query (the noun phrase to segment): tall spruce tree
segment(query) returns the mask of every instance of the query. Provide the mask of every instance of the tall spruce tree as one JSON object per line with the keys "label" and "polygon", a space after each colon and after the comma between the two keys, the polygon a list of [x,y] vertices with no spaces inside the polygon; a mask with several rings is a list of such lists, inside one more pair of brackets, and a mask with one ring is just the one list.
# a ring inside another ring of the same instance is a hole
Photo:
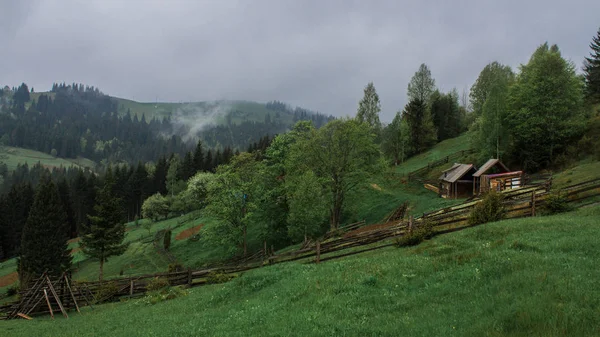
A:
{"label": "tall spruce tree", "polygon": [[409,128],[410,139],[409,143],[413,154],[421,153],[436,143],[437,136],[437,132],[433,123],[429,109],[424,101],[420,99],[412,99],[406,106],[404,110],[404,118],[405,118]]}
{"label": "tall spruce tree", "polygon": [[587,96],[593,103],[600,102],[600,28],[599,28],[596,36],[593,37],[590,47],[592,50],[590,53],[590,57],[586,57],[584,63],[583,69],[586,83],[586,92]]}
{"label": "tall spruce tree", "polygon": [[45,271],[52,275],[59,276],[63,272],[70,269],[72,258],[67,244],[69,228],[67,217],[57,187],[46,175],[37,189],[33,203],[22,234],[19,272],[22,284],[38,276]]}
{"label": "tall spruce tree", "polygon": [[82,238],[81,245],[83,252],[88,256],[99,260],[99,280],[102,281],[103,277],[104,264],[109,257],[120,255],[127,249],[127,244],[123,243],[125,235],[125,225],[121,222],[122,218],[122,213],[121,200],[116,197],[113,192],[114,178],[110,166],[107,171],[103,185],[96,195],[96,203],[94,207],[94,215],[88,215],[90,223],[86,233]]}
{"label": "tall spruce tree", "polygon": [[403,118],[402,113],[398,110],[393,120],[383,131],[383,142],[382,147],[384,152],[388,158],[391,158],[394,165],[398,165],[404,161],[408,152],[409,144],[409,131],[408,124],[405,118]]}
{"label": "tall spruce tree", "polygon": [[193,156],[194,168],[196,172],[205,170],[204,169],[204,157],[202,145],[202,143],[199,139]]}
{"label": "tall spruce tree", "polygon": [[379,97],[375,89],[373,82],[369,82],[364,91],[364,95],[363,99],[359,102],[359,106],[356,117],[359,122],[363,122],[369,124],[373,130],[375,130],[376,134],[379,134],[381,127],[381,123],[379,118],[379,114],[381,110],[381,107]]}

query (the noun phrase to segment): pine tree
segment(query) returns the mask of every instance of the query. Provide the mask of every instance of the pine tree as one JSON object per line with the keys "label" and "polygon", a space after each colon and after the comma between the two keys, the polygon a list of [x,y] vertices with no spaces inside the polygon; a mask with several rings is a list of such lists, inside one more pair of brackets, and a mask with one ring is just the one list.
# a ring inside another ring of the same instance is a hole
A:
{"label": "pine tree", "polygon": [[202,143],[199,139],[193,156],[194,168],[196,172],[205,170],[204,169],[204,157],[202,145]]}
{"label": "pine tree", "polygon": [[57,186],[63,207],[67,216],[67,221],[69,228],[69,237],[77,237],[77,228],[75,220],[75,216],[73,210],[69,188],[67,180],[63,177],[59,182]]}
{"label": "pine tree", "polygon": [[410,146],[413,153],[421,153],[436,143],[437,136],[437,132],[434,125],[428,108],[423,100],[417,99],[412,99],[406,106],[404,112],[404,117],[406,120],[409,127],[410,141]]}
{"label": "pine tree", "polygon": [[586,84],[586,93],[588,98],[593,102],[600,102],[600,27],[596,36],[592,40],[589,47],[593,50],[590,53],[590,57],[585,58],[583,70],[584,72]]}
{"label": "pine tree", "polygon": [[104,264],[110,256],[121,255],[127,248],[127,244],[123,243],[125,235],[125,225],[121,222],[122,216],[121,200],[115,197],[112,191],[114,183],[114,178],[112,174],[112,169],[109,167],[102,187],[97,194],[94,209],[95,215],[88,215],[90,224],[85,235],[82,237],[81,246],[84,253],[90,257],[98,259],[100,263],[99,276],[99,280],[103,281],[103,272]]}
{"label": "pine tree", "polygon": [[69,270],[71,263],[71,257],[67,242],[69,229],[66,212],[64,210],[57,187],[46,175],[36,190],[34,202],[32,206],[22,236],[19,272],[22,284],[46,271],[52,275],[58,276],[63,272]]}
{"label": "pine tree", "polygon": [[379,97],[375,89],[373,82],[369,82],[364,91],[364,95],[363,99],[359,102],[359,106],[356,117],[359,122],[363,122],[369,124],[376,132],[376,134],[379,134],[381,127],[381,123],[379,118],[379,114],[381,110],[381,107]]}

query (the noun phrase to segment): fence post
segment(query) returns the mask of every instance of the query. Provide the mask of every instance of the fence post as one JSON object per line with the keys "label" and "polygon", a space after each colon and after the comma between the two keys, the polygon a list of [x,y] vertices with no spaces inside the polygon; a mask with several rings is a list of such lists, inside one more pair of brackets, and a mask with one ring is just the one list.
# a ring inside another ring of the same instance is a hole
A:
{"label": "fence post", "polygon": [[316,261],[315,261],[317,264],[320,263],[320,242],[318,239],[316,242]]}
{"label": "fence post", "polygon": [[134,281],[132,280],[130,280],[130,296],[134,295],[133,294],[134,288]]}
{"label": "fence post", "polygon": [[192,269],[190,268],[188,268],[187,281],[188,286],[191,286],[192,282]]}
{"label": "fence post", "polygon": [[413,216],[411,215],[412,216],[409,216],[408,230],[409,236],[412,232],[413,222]]}
{"label": "fence post", "polygon": [[532,192],[531,203],[531,215],[532,217],[535,216],[536,212],[535,210],[536,204],[536,195],[535,191]]}

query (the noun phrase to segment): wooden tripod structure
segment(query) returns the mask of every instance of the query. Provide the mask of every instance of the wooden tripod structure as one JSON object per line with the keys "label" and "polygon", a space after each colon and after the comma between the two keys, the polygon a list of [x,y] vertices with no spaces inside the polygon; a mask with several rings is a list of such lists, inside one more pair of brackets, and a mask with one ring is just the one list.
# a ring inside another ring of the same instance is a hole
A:
{"label": "wooden tripod structure", "polygon": [[[49,312],[52,318],[54,318],[54,313],[57,308],[65,318],[68,318],[67,310],[70,308],[76,308],[77,312],[81,313],[77,300],[84,301],[91,306],[92,304],[87,295],[82,291],[81,287],[72,287],[67,274],[63,273],[59,278],[52,280],[45,271],[33,284],[32,286],[22,293],[20,302],[14,306],[7,316],[7,320],[19,317],[31,320],[30,313]],[[47,307],[47,312],[44,307]]]}

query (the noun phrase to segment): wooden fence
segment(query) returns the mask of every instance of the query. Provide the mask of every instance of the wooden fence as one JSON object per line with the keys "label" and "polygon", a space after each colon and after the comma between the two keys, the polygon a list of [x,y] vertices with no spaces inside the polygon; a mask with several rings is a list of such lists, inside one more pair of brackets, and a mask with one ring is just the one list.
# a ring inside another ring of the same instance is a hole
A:
{"label": "wooden fence", "polygon": [[[328,233],[319,240],[304,245],[299,249],[279,254],[267,250],[266,243],[263,249],[248,256],[232,260],[225,264],[198,270],[188,270],[166,273],[160,273],[108,280],[101,282],[70,282],[73,296],[67,299],[64,290],[61,295],[57,293],[56,299],[64,298],[62,305],[65,310],[79,308],[76,303],[80,306],[100,301],[115,299],[124,296],[140,295],[146,292],[148,284],[155,278],[164,278],[173,286],[181,285],[194,286],[210,283],[214,274],[222,274],[231,275],[272,264],[301,260],[306,263],[315,263],[344,257],[390,246],[396,244],[394,240],[426,224],[431,225],[435,234],[451,232],[469,227],[469,215],[480,199],[427,213],[419,217],[392,221],[384,224],[366,225],[364,221],[358,222]],[[537,210],[544,205],[550,194],[547,184],[512,190],[504,197],[505,218],[516,218],[536,215]],[[595,179],[562,188],[559,192],[571,204],[576,206],[581,205],[592,198],[600,196],[600,179]],[[49,313],[48,309],[41,303],[40,296],[36,297],[40,303],[32,309],[31,303],[25,303],[32,298],[26,295],[31,291],[31,287],[21,293],[21,301],[8,304],[0,307],[0,311],[5,313],[5,318],[23,317],[19,314]],[[107,298],[94,298],[95,294],[101,294],[100,290],[110,284],[115,291]],[[47,283],[55,281],[43,280]]]}

